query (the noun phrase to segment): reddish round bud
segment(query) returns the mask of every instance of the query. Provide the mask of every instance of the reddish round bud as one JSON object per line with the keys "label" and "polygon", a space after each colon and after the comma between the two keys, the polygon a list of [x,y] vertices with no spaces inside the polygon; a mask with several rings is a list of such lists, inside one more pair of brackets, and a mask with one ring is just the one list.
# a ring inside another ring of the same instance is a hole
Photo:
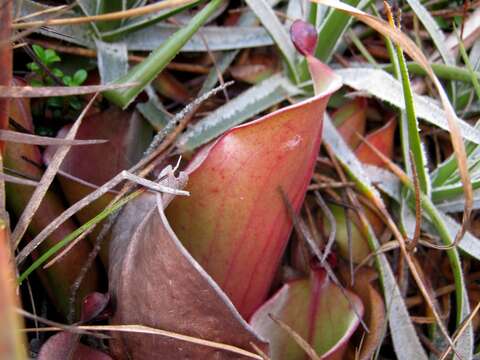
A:
{"label": "reddish round bud", "polygon": [[296,20],[292,25],[290,29],[290,34],[292,41],[296,48],[302,55],[307,56],[312,56],[314,52],[316,46],[317,40],[317,32],[314,26],[309,23],[302,20]]}
{"label": "reddish round bud", "polygon": [[104,317],[102,315],[105,311],[110,302],[110,298],[109,293],[105,294],[97,292],[93,292],[84,297],[82,305],[81,322],[88,322],[98,317]]}

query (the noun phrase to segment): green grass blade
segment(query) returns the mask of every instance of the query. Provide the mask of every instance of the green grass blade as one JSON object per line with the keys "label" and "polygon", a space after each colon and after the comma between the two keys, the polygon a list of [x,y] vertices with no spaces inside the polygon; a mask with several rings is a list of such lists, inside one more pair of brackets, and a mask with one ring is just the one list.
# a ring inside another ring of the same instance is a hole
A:
{"label": "green grass blade", "polygon": [[[439,187],[445,184],[453,176],[458,175],[458,168],[457,161],[456,157],[452,154],[448,159],[438,166],[432,174],[432,187],[434,188]],[[467,142],[466,146],[466,150],[467,158],[476,152],[479,147],[477,143],[471,142]],[[480,129],[480,123],[476,124],[475,129]]]}
{"label": "green grass blade", "polygon": [[459,49],[462,59],[464,62],[466,66],[468,73],[470,79],[473,86],[477,97],[480,101],[480,91],[479,74],[475,72],[475,71],[471,63],[467,53],[463,42],[460,38],[460,35],[459,37]]}
{"label": "green grass blade", "polygon": [[[400,204],[402,196],[400,180],[392,173],[376,166],[366,165],[365,170],[368,174],[371,182],[376,184],[378,188],[396,202]],[[464,201],[461,197],[459,200],[455,199],[446,202],[438,203],[434,203],[435,206],[444,220],[450,233],[451,238],[454,238],[460,229],[460,225],[446,214],[446,212],[461,212],[464,208]],[[470,256],[480,261],[480,246],[478,246],[479,240],[471,234],[467,232],[463,239],[459,244],[459,248]],[[478,206],[480,206],[480,196],[474,200],[478,201]]]}
{"label": "green grass blade", "polygon": [[[431,189],[430,178],[426,166],[426,161],[424,151],[419,132],[418,120],[416,114],[412,90],[411,90],[409,74],[405,63],[405,59],[401,48],[397,45],[397,55],[401,76],[404,96],[407,125],[409,149],[411,151],[414,163],[416,168],[421,191],[429,196]],[[407,158],[404,160],[408,163]]]}
{"label": "green grass blade", "polygon": [[[352,21],[352,17],[340,11],[331,9],[320,29],[319,33],[317,46],[315,52],[315,56],[323,62],[328,63],[331,59],[338,43],[343,35],[350,25]],[[347,0],[346,3],[352,6],[362,8],[366,6],[371,1],[359,0]]]}
{"label": "green grass blade", "polygon": [[429,34],[432,40],[440,54],[446,64],[450,65],[454,65],[455,63],[454,57],[447,47],[446,44],[446,38],[435,20],[429,12],[419,0],[406,0],[419,19]]}
{"label": "green grass blade", "polygon": [[135,82],[140,84],[134,87],[105,92],[104,95],[107,99],[123,108],[127,107],[135,98],[165,67],[176,55],[182,47],[198,30],[205,22],[222,4],[222,0],[212,0],[209,4],[204,7],[198,14],[193,17],[189,24],[179,30],[157,49],[151,53],[147,59],[130,70],[127,75],[118,80],[117,83],[124,83]]}
{"label": "green grass blade", "polygon": [[360,52],[363,57],[375,68],[379,68],[379,65],[372,55],[369,53],[368,49],[364,46],[362,42],[355,33],[355,32],[350,29],[347,32],[348,37],[350,38],[352,42]]}
{"label": "green grass blade", "polygon": [[[475,79],[480,81],[480,73],[475,71],[473,73],[473,78],[471,72],[467,69],[456,66],[445,65],[445,64],[432,63],[431,65],[433,70],[437,76],[441,79],[446,80],[461,81],[467,83],[474,83]],[[408,69],[410,73],[417,75],[426,75],[425,70],[418,64],[414,62],[407,62],[406,64]],[[382,69],[389,72],[393,72],[393,67],[391,64],[382,66]]]}
{"label": "green grass blade", "polygon": [[[456,183],[458,184],[440,186],[432,189],[432,199],[435,203],[439,203],[443,201],[448,200],[463,194],[464,188],[461,183]],[[472,180],[472,188],[475,190],[480,188],[480,180]]]}
{"label": "green grass blade", "polygon": [[100,222],[119,209],[124,205],[143,192],[138,190],[119,200],[111,206],[105,209],[96,216],[78,228],[38,257],[17,279],[18,284],[21,284],[30,274],[41,266],[50,258],[60,250],[66,246],[75,239],[94,225],[98,224]]}
{"label": "green grass blade", "polygon": [[290,73],[297,84],[299,80],[299,78],[296,67],[297,53],[291,41],[288,33],[269,4],[264,0],[245,0],[246,3],[255,14],[265,28],[269,33],[282,54],[287,64]]}

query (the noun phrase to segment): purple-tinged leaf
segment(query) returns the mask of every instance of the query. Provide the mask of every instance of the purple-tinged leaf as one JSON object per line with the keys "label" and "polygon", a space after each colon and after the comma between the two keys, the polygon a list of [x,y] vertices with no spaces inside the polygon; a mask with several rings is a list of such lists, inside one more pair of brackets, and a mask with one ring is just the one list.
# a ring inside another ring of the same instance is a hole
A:
{"label": "purple-tinged leaf", "polygon": [[[90,146],[72,147],[61,165],[59,180],[67,201],[72,205],[83,198],[125,169],[129,168],[140,159],[152,136],[152,131],[137,112],[133,113],[114,108],[102,112],[85,118],[78,131],[77,136],[82,139],[93,139],[100,138],[108,140],[107,143]],[[108,193],[77,213],[76,216],[82,224],[93,218],[107,206],[114,196],[114,191]],[[51,157],[55,151],[56,147],[48,147],[44,155],[45,162],[48,164]],[[69,131],[69,125],[59,131],[57,137],[63,137]],[[92,234],[92,238],[96,237],[102,226],[97,226]],[[101,257],[105,264],[107,260],[106,251],[101,251]]]}
{"label": "purple-tinged leaf", "polygon": [[76,335],[68,332],[61,332],[51,337],[50,337],[42,347],[38,356],[38,360],[61,360],[68,359],[71,354],[71,360],[114,360],[110,356],[103,352],[92,348],[83,344],[79,343]]}
{"label": "purple-tinged leaf", "polygon": [[[116,305],[112,323],[117,324],[140,324],[160,329],[239,347],[252,352],[251,342],[255,344],[266,351],[266,344],[256,336],[218,286],[191,256],[178,239],[169,225],[160,206],[155,203],[155,195],[145,194],[125,206],[114,227],[110,248],[110,257],[116,261],[110,262],[109,279],[112,299]],[[237,358],[230,352],[164,337],[137,333],[112,333],[114,339],[111,343],[111,348],[117,359],[150,359],[157,356],[163,359],[178,359],[182,358],[199,359],[226,359]]]}

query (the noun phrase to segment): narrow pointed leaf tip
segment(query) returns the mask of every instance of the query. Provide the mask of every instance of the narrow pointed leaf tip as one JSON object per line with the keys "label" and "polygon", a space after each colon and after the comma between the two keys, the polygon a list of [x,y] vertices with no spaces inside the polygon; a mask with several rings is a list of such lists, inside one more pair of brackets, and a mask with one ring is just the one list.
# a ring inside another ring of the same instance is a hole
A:
{"label": "narrow pointed leaf tip", "polygon": [[316,46],[318,36],[315,28],[309,23],[302,20],[297,20],[292,23],[290,30],[291,39],[296,48],[302,55],[306,56],[313,56],[314,51]]}

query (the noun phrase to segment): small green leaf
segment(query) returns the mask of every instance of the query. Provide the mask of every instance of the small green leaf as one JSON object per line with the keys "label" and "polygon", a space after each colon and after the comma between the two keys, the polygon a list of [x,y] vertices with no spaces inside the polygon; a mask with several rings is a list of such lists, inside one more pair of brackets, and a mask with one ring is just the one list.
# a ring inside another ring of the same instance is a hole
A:
{"label": "small green leaf", "polygon": [[63,99],[59,97],[49,97],[47,101],[47,105],[54,108],[62,108],[63,106]]}
{"label": "small green leaf", "polygon": [[45,51],[42,46],[37,45],[33,44],[35,45],[32,45],[33,50],[38,57],[43,61],[45,61]]}
{"label": "small green leaf", "polygon": [[40,70],[40,69],[37,63],[33,62],[27,64],[27,68],[33,72],[36,72]]}
{"label": "small green leaf", "polygon": [[50,49],[46,49],[44,52],[44,57],[42,60],[48,65],[49,65],[55,62],[60,62],[61,60],[60,58],[54,50]]}
{"label": "small green leaf", "polygon": [[72,77],[68,75],[64,76],[62,80],[63,80],[63,83],[67,86],[75,86],[72,80]]}
{"label": "small green leaf", "polygon": [[64,76],[64,75],[63,71],[57,68],[56,68],[52,69],[53,76],[54,75],[59,78],[63,78]]}
{"label": "small green leaf", "polygon": [[30,85],[33,87],[42,87],[44,85],[42,80],[34,79],[32,81],[31,79]]}
{"label": "small green leaf", "polygon": [[77,111],[81,109],[83,104],[81,100],[77,97],[73,97],[69,99],[69,105],[72,109],[77,110]]}
{"label": "small green leaf", "polygon": [[78,69],[73,76],[73,83],[77,86],[81,85],[86,79],[88,75],[86,71],[87,70],[82,69]]}

